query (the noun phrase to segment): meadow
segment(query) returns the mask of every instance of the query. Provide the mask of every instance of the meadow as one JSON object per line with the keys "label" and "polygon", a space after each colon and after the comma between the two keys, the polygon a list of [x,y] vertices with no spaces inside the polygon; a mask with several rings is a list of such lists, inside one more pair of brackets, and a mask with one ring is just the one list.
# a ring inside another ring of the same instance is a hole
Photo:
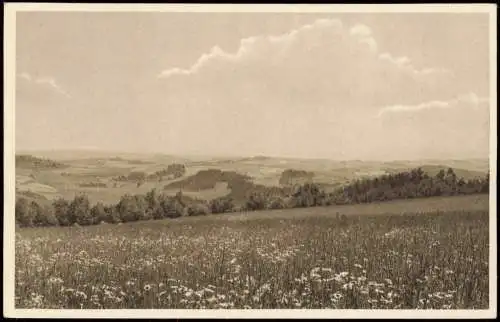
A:
{"label": "meadow", "polygon": [[81,227],[16,228],[15,252],[15,291],[17,308],[82,309],[171,309],[236,308],[240,309],[295,308],[380,309],[487,309],[489,301],[489,228],[488,195],[422,199],[363,205],[338,206],[228,214]]}

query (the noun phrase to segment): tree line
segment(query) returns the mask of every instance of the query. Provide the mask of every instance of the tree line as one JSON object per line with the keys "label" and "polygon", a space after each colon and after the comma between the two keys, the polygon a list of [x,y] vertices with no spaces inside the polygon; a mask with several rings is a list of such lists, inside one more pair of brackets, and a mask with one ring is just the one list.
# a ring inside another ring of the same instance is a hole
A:
{"label": "tree line", "polygon": [[65,164],[58,162],[52,160],[47,158],[42,158],[36,157],[32,155],[16,155],[15,158],[15,163],[16,167],[42,168],[63,168],[67,167]]}
{"label": "tree line", "polygon": [[41,204],[21,197],[16,200],[15,211],[16,224],[21,227],[92,225],[103,223],[115,223],[215,214],[232,212],[264,210],[367,203],[402,199],[489,193],[489,175],[467,180],[457,177],[453,169],[441,170],[434,177],[426,173],[420,168],[407,171],[356,180],[331,192],[327,192],[317,183],[307,183],[298,185],[292,189],[273,187],[269,189],[249,192],[242,203],[236,204],[234,199],[229,196],[217,198],[209,201],[188,197],[180,192],[173,196],[160,193],[154,189],[144,195],[123,195],[116,204],[106,205],[100,202],[92,205],[85,194],[75,196],[73,200],[57,199],[50,204]]}

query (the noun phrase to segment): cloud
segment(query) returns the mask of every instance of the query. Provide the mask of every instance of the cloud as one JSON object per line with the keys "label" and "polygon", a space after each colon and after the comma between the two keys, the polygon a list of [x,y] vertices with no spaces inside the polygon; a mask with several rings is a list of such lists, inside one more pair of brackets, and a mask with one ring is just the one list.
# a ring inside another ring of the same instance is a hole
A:
{"label": "cloud", "polygon": [[429,75],[436,74],[452,74],[452,72],[446,69],[442,68],[426,68],[418,69],[413,66],[409,58],[405,56],[401,57],[394,57],[389,53],[385,52],[378,55],[378,58],[381,60],[390,62],[392,64],[396,65],[403,70],[415,76],[416,77]]}
{"label": "cloud", "polygon": [[[286,55],[292,44],[306,37],[311,37],[309,45],[316,46],[326,46],[322,43],[313,43],[320,38],[314,39],[315,34],[323,32],[327,35],[332,36],[330,45],[337,43],[339,51],[345,49],[340,47],[338,41],[347,36],[351,36],[351,41],[356,42],[359,46],[358,50],[361,50],[366,45],[373,54],[378,53],[378,46],[376,41],[372,36],[372,32],[370,28],[362,24],[358,24],[347,30],[341,21],[336,19],[318,19],[314,23],[305,25],[299,28],[280,35],[262,35],[245,38],[240,41],[240,45],[237,51],[233,53],[229,53],[223,50],[219,46],[214,46],[209,52],[202,54],[196,62],[186,69],[175,67],[164,70],[157,76],[160,78],[168,78],[177,75],[189,75],[196,74],[211,63],[229,62],[236,63],[257,58],[265,59],[269,59],[273,58],[264,54],[277,55]],[[413,67],[407,57],[394,57],[388,53],[380,53],[377,58],[387,61],[393,65],[415,74],[423,74],[446,73],[450,71],[440,68],[424,68],[420,70]]]}
{"label": "cloud", "polygon": [[21,78],[28,81],[31,81],[32,79],[31,75],[27,73],[20,73],[22,74],[17,75]]}
{"label": "cloud", "polygon": [[20,79],[26,82],[28,82],[32,84],[39,84],[39,85],[47,87],[61,95],[67,98],[71,98],[71,95],[66,91],[58,84],[54,78],[48,77],[34,77],[28,73],[24,72],[17,75]]}
{"label": "cloud", "polygon": [[360,44],[366,44],[373,53],[377,53],[377,44],[376,40],[372,37],[372,33],[370,28],[365,25],[359,24],[352,27],[349,32],[353,37],[357,38]]}
{"label": "cloud", "polygon": [[[161,101],[161,106],[155,112],[155,118],[162,121],[147,128],[155,136],[159,143],[174,150],[184,150],[188,147],[200,147],[213,153],[280,154],[295,156],[316,156],[340,158],[384,157],[384,153],[401,153],[390,157],[397,158],[418,154],[467,152],[465,147],[453,143],[435,142],[431,132],[441,133],[441,137],[452,141],[460,130],[475,132],[468,137],[471,150],[483,148],[484,125],[489,116],[485,113],[477,113],[471,106],[484,100],[474,94],[460,96],[470,90],[459,77],[445,66],[423,65],[411,59],[420,46],[409,47],[405,55],[394,54],[383,48],[371,27],[360,24],[346,25],[338,19],[319,19],[312,23],[292,29],[280,35],[260,35],[241,39],[235,50],[231,52],[215,45],[190,65],[167,68],[158,74],[158,95],[141,105],[149,106]],[[456,100],[460,100],[460,115],[449,116],[441,112],[456,105]],[[394,118],[379,116],[390,112]],[[426,110],[430,113],[410,113]],[[447,149],[439,149],[444,143]]]}
{"label": "cloud", "polygon": [[[402,97],[409,103],[415,104],[422,99],[422,93],[430,100],[440,95],[450,97],[457,94],[450,85],[454,82],[453,73],[442,67],[430,66],[417,67],[408,56],[399,57],[385,51],[381,52],[372,31],[365,25],[344,26],[341,20],[334,19],[319,19],[314,22],[289,31],[280,35],[261,35],[241,39],[235,52],[228,52],[216,45],[187,67],[174,67],[163,70],[157,76],[167,86],[189,87],[199,95],[203,92],[211,95],[210,100],[229,91],[238,92],[240,98],[259,95],[277,103],[292,105],[320,105],[341,108],[376,108],[393,104]],[[248,100],[258,100],[254,97]]]}
{"label": "cloud", "polygon": [[410,112],[416,112],[424,110],[435,109],[448,109],[456,107],[460,104],[464,103],[470,106],[474,107],[482,103],[489,102],[489,98],[485,97],[479,97],[474,93],[470,93],[465,95],[462,95],[452,100],[448,101],[432,101],[414,105],[395,105],[386,107],[379,110],[378,116],[380,117],[387,113]]}
{"label": "cloud", "polygon": [[59,93],[69,98],[71,96],[52,78],[39,78],[41,79],[36,79],[35,82],[39,84],[46,84]]}

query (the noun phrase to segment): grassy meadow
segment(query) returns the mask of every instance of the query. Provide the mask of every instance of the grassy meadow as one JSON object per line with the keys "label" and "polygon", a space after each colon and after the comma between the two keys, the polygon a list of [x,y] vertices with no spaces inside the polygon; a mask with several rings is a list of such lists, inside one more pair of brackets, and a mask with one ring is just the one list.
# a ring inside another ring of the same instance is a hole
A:
{"label": "grassy meadow", "polygon": [[17,308],[113,309],[236,308],[240,309],[293,308],[380,309],[487,309],[489,301],[489,232],[488,195],[423,199],[363,205],[339,206],[203,216],[120,224],[79,227],[26,228],[16,230],[15,291]]}

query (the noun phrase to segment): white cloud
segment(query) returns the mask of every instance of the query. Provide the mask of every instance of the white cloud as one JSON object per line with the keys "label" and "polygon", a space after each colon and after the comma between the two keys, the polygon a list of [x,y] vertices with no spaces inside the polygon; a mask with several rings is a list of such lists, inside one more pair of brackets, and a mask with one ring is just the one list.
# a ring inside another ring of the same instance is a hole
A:
{"label": "white cloud", "polygon": [[19,73],[19,77],[24,79],[28,81],[31,81],[32,79],[30,74],[26,73],[21,73],[20,75]]}
{"label": "white cloud", "polygon": [[[202,145],[205,150],[215,153],[276,154],[310,156],[318,154],[318,146],[326,146],[324,154],[336,157],[367,156],[380,154],[386,147],[396,146],[394,153],[401,151],[409,155],[416,152],[405,145],[404,139],[408,132],[414,133],[411,139],[415,146],[440,151],[431,141],[432,136],[426,134],[428,114],[419,112],[418,118],[401,122],[397,119],[381,118],[379,114],[421,110],[440,111],[453,104],[457,97],[467,105],[471,102],[482,102],[476,95],[459,96],[465,89],[456,85],[461,81],[443,66],[419,66],[412,60],[412,52],[400,56],[386,52],[376,40],[377,36],[367,25],[346,26],[338,19],[321,19],[277,36],[262,35],[242,39],[235,51],[230,52],[216,46],[201,56],[191,66],[184,68],[178,66],[163,70],[159,76],[159,93],[155,100],[161,102],[162,107],[155,111],[155,118],[168,122],[168,134],[156,134],[161,144],[179,150]],[[474,116],[474,122],[468,124],[465,115],[475,112],[471,109],[464,109],[454,118],[459,128],[439,112],[444,124],[431,127],[436,131],[477,127],[487,116],[482,112]],[[165,133],[166,124],[162,124],[150,129],[151,133]],[[453,135],[447,132],[442,136],[453,141]],[[483,146],[474,141],[472,147]],[[476,141],[483,139],[478,133]]]}
{"label": "white cloud", "polygon": [[470,94],[461,95],[456,98],[452,100],[446,101],[431,101],[419,104],[413,105],[394,105],[383,108],[379,110],[378,117],[382,116],[386,113],[403,112],[416,112],[424,110],[435,109],[444,109],[453,108],[461,104],[465,103],[472,107],[476,107],[478,104],[489,102],[489,98],[483,97],[479,97],[474,93],[468,93]]}
{"label": "white cloud", "polygon": [[370,28],[365,25],[359,24],[357,25],[356,25],[350,29],[349,33],[358,40],[360,44],[364,44],[368,46],[370,50],[374,53],[376,53],[378,49],[378,46],[376,40],[371,36],[372,32]]}
{"label": "white cloud", "polygon": [[[431,66],[416,67],[408,56],[398,57],[386,52],[380,52],[372,31],[365,25],[356,25],[351,28],[345,26],[339,19],[321,19],[279,35],[261,35],[242,39],[236,51],[230,52],[216,46],[201,56],[188,68],[174,67],[163,70],[158,76],[166,84],[184,84],[179,86],[189,87],[192,92],[204,92],[210,95],[209,100],[215,100],[219,91],[221,96],[229,91],[240,92],[238,99],[247,98],[260,106],[275,100],[277,104],[318,105],[342,108],[367,108],[385,106],[393,104],[402,96],[412,105],[422,99],[422,92],[430,100],[439,95],[450,96],[457,95],[450,87],[454,76],[444,68]],[[225,97],[221,105],[229,104],[234,105],[239,102],[229,102],[229,98]],[[267,101],[259,102],[258,98],[249,95],[265,97]]]}
{"label": "white cloud", "polygon": [[19,74],[18,73],[18,77],[30,83],[32,83],[39,84],[43,86],[47,86],[52,90],[68,98],[72,96],[66,91],[58,84],[54,78],[48,77],[34,77],[28,73],[24,72]]}
{"label": "white cloud", "polygon": [[[370,28],[364,25],[359,24],[354,26],[348,30],[345,29],[342,22],[336,19],[320,19],[312,23],[290,31],[280,35],[262,35],[241,39],[239,49],[234,53],[228,53],[215,45],[209,52],[200,56],[198,60],[187,69],[176,67],[170,68],[163,71],[157,76],[160,78],[167,78],[176,75],[191,75],[198,72],[211,63],[215,63],[223,61],[235,63],[256,58],[265,59],[273,58],[264,54],[278,55],[276,54],[291,54],[285,52],[290,49],[290,45],[294,42],[305,38],[309,38],[308,45],[311,45],[322,48],[333,46],[340,51],[345,50],[339,41],[345,41],[347,36],[351,36],[352,40],[360,46],[356,49],[361,51],[364,46],[367,46],[373,54],[377,56],[378,46]],[[419,70],[412,65],[408,57],[394,57],[389,53],[380,53],[377,58],[390,62],[390,63],[414,74],[424,74],[445,73],[449,71],[441,68],[424,68]],[[320,39],[316,36],[322,32],[331,37],[331,38]],[[321,43],[320,40],[330,40],[326,43]]]}
{"label": "white cloud", "polygon": [[365,25],[361,24],[357,24],[350,29],[350,34],[355,36],[366,37],[371,36],[372,33],[370,28]]}
{"label": "white cloud", "polygon": [[42,78],[38,79],[34,82],[41,84],[46,84],[59,93],[67,97],[70,97],[70,95],[52,78]]}

